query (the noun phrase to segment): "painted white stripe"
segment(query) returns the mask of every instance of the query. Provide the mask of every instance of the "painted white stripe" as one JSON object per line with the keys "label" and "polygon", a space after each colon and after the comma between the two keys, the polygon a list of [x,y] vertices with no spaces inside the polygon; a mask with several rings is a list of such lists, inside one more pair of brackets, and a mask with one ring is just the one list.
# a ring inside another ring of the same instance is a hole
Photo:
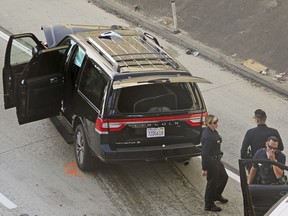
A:
{"label": "painted white stripe", "polygon": [[0,203],[2,204],[9,209],[13,209],[17,207],[15,204],[8,199],[1,193],[0,194]]}
{"label": "painted white stripe", "polygon": [[0,37],[7,41],[9,40],[9,36],[1,31],[0,32]]}
{"label": "painted white stripe", "polygon": [[225,168],[228,175],[230,177],[239,183],[240,183],[240,177],[234,173],[229,170]]}

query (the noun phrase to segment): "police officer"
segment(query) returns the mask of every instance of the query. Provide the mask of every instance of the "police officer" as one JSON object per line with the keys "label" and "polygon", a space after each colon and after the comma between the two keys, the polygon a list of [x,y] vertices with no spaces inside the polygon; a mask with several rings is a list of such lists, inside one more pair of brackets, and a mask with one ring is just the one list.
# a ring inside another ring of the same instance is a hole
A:
{"label": "police officer", "polygon": [[[265,144],[267,140],[267,138],[271,136],[275,136],[278,140],[278,148],[281,152],[284,148],[280,135],[277,130],[273,128],[267,127],[266,122],[267,116],[265,112],[261,109],[257,109],[254,113],[254,118],[257,125],[257,127],[248,130],[245,135],[244,139],[242,143],[241,154],[241,158],[244,159],[251,158],[255,155],[256,151],[262,148],[265,148]],[[247,150],[251,148],[250,152]]]}
{"label": "police officer", "polygon": [[216,129],[218,126],[218,118],[211,114],[206,117],[205,122],[206,126],[203,131],[202,137],[201,138],[201,142],[203,146],[202,151],[202,175],[207,177],[207,181],[205,193],[205,210],[208,211],[218,212],[223,210],[221,208],[215,205],[214,201],[219,201],[222,203],[227,203],[229,199],[227,199],[222,196],[222,192],[223,192],[228,180],[228,176],[225,169],[223,164],[221,162],[221,158],[223,154],[220,149],[222,140],[221,136],[218,133]]}

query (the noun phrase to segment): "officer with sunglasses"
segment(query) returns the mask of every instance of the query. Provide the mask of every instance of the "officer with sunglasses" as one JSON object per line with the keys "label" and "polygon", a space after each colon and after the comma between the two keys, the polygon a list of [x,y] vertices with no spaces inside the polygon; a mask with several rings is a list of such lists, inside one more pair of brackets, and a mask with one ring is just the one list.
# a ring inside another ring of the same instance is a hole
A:
{"label": "officer with sunglasses", "polygon": [[[284,170],[279,167],[275,165],[267,164],[261,164],[261,165],[257,163],[258,164],[253,164],[248,177],[248,184],[252,184],[254,178],[256,174],[257,169],[259,169],[259,175],[261,179],[261,184],[277,184],[281,183],[281,181],[284,175]],[[254,159],[260,159],[276,161],[285,165],[286,161],[286,157],[282,152],[278,150],[278,142],[279,142],[278,138],[274,136],[270,136],[267,140],[266,143],[266,147],[258,150],[255,154],[253,158]]]}
{"label": "officer with sunglasses", "polygon": [[218,126],[218,119],[216,116],[209,114],[205,119],[205,123],[207,127],[204,128],[201,139],[201,144],[203,145],[202,152],[202,175],[207,177],[207,183],[205,193],[205,210],[210,211],[217,212],[222,211],[222,208],[216,205],[215,205],[214,201],[218,201],[221,203],[227,203],[228,199],[224,198],[222,195],[223,192],[228,180],[228,176],[221,160],[223,153],[221,150],[222,139],[217,130]]}

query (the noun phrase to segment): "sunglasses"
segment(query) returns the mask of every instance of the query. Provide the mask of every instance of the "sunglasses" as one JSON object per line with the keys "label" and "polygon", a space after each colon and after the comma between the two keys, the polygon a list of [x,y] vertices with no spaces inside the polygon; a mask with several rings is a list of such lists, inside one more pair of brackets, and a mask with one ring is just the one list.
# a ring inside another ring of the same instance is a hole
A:
{"label": "sunglasses", "polygon": [[273,147],[269,145],[267,145],[269,149],[277,150],[278,148]]}
{"label": "sunglasses", "polygon": [[217,124],[218,123],[218,119],[214,121],[213,120],[212,124]]}

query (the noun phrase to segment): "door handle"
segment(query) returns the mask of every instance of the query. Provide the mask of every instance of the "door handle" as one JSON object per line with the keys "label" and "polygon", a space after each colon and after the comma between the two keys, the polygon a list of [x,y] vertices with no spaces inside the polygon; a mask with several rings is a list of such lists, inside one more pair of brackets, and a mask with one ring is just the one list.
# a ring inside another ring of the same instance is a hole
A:
{"label": "door handle", "polygon": [[50,84],[53,84],[58,82],[58,78],[56,77],[52,78],[50,78]]}
{"label": "door handle", "polygon": [[286,195],[287,193],[287,191],[281,191],[279,194],[282,196]]}

